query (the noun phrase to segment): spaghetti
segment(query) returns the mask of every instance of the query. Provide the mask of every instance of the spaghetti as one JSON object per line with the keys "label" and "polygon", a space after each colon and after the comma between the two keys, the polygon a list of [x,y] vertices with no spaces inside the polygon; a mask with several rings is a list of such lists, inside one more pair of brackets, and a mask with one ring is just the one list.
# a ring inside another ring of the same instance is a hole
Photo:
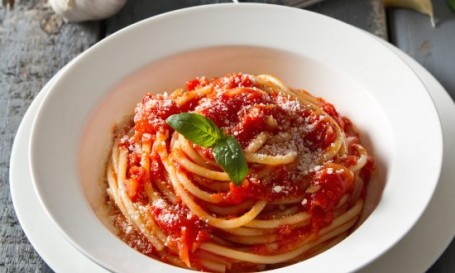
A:
{"label": "spaghetti", "polygon": [[[201,77],[187,82],[186,87],[167,94],[146,94],[136,108],[133,119],[115,129],[114,143],[107,169],[109,203],[114,209],[114,223],[124,241],[139,251],[149,256],[177,266],[212,272],[237,272],[258,271],[280,267],[307,259],[329,248],[343,239],[359,224],[367,184],[373,169],[373,160],[361,144],[357,133],[348,119],[340,116],[332,105],[303,91],[289,88],[278,79],[268,75],[233,74],[213,79]],[[225,133],[235,137],[243,149],[250,170],[241,184],[236,185],[216,162],[210,148],[205,148],[190,142],[166,124],[167,117],[184,112],[193,112],[209,118]]]}

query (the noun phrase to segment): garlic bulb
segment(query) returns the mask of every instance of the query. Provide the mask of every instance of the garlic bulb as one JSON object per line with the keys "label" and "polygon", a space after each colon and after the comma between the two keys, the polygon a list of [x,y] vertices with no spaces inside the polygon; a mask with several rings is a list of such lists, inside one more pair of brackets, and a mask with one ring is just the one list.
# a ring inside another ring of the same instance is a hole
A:
{"label": "garlic bulb", "polygon": [[434,28],[435,25],[433,11],[433,6],[431,0],[384,0],[384,4],[386,7],[390,7],[407,8],[412,9],[427,15],[430,17],[431,23]]}
{"label": "garlic bulb", "polygon": [[82,21],[97,20],[106,18],[111,16],[118,12],[123,6],[127,0],[49,0],[49,3],[54,11],[68,21]]}

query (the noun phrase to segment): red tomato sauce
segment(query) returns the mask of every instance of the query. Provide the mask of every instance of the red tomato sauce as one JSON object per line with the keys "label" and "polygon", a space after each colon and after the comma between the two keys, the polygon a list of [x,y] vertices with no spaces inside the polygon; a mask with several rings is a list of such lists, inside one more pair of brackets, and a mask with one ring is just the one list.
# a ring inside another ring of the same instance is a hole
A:
{"label": "red tomato sauce", "polygon": [[[292,132],[291,138],[299,139],[297,150],[306,152],[309,161],[321,151],[330,147],[337,137],[336,131],[329,122],[308,108],[297,105],[292,99],[273,92],[267,93],[257,88],[250,77],[240,74],[235,74],[210,81],[203,77],[191,80],[186,83],[186,89],[180,92],[190,92],[200,88],[211,86],[215,90],[203,98],[194,97],[179,106],[171,96],[147,93],[135,109],[133,133],[129,140],[121,143],[129,149],[127,193],[134,202],[148,202],[144,187],[144,183],[153,179],[162,181],[166,179],[164,167],[157,154],[152,154],[150,160],[150,170],[146,171],[141,168],[141,149],[135,147],[136,143],[145,142],[153,146],[155,132],[169,130],[171,136],[174,130],[166,124],[166,119],[171,115],[183,112],[196,112],[209,118],[226,133],[234,136],[245,149],[259,133],[264,132],[273,135],[283,132]],[[353,190],[354,178],[347,168],[355,164],[355,155],[339,159],[337,165],[330,163],[308,167],[299,153],[299,159],[292,164],[270,168],[265,176],[260,176],[261,169],[254,164],[249,164],[250,172],[241,185],[229,184],[228,190],[213,193],[212,197],[222,205],[237,205],[246,202],[265,200],[271,202],[280,201],[287,198],[298,197],[304,198],[300,209],[311,214],[311,226],[294,230],[285,225],[277,229],[277,235],[282,237],[279,249],[293,244],[294,239],[311,230],[318,230],[330,224],[334,217],[333,212],[343,196]],[[179,202],[175,207],[153,206],[150,212],[157,225],[169,236],[168,247],[177,250],[183,259],[191,260],[188,254],[202,243],[210,239],[211,229],[207,224],[191,213],[189,209]],[[340,116],[333,105],[319,99],[323,110],[350,136],[357,137],[350,121]],[[194,149],[205,159],[214,160],[210,149],[193,145]],[[371,159],[361,174],[367,181],[373,169],[373,163]],[[255,253],[268,253],[267,245],[250,249]],[[309,185],[316,188],[314,192],[308,192]],[[299,131],[294,128],[304,128]],[[199,203],[204,207],[204,201]],[[192,175],[187,173],[191,180]]]}

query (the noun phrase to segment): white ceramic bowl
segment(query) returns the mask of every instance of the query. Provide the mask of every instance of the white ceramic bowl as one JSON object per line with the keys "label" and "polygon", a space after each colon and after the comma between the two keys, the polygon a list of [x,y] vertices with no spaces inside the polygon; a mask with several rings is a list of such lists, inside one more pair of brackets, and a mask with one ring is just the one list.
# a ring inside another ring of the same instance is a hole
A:
{"label": "white ceramic bowl", "polygon": [[99,264],[115,272],[181,272],[185,271],[149,258],[128,247],[103,224],[103,172],[108,150],[111,143],[111,128],[115,122],[132,113],[134,107],[146,91],[160,92],[173,90],[196,76],[218,76],[233,72],[273,74],[291,86],[305,89],[332,102],[343,115],[349,117],[359,128],[363,141],[375,156],[378,169],[374,182],[380,190],[385,185],[380,203],[369,217],[353,234],[331,249],[309,260],[275,271],[280,272],[350,272],[358,270],[381,255],[401,239],[418,220],[428,203],[438,180],[442,157],[442,135],[437,113],[428,94],[417,76],[400,58],[369,34],[327,17],[303,10],[262,4],[219,4],[181,10],[158,16],[138,23],[114,34],[97,44],[83,54],[59,77],[41,105],[32,130],[30,160],[32,176],[39,198],[49,215],[65,236],[75,247]]}

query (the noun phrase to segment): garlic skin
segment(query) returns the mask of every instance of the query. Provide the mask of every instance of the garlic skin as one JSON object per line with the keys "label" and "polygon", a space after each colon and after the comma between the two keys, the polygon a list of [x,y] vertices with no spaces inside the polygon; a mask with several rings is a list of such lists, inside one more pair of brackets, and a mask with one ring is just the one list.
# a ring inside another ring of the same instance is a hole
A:
{"label": "garlic skin", "polygon": [[384,0],[383,2],[385,7],[392,7],[405,8],[412,9],[427,15],[430,17],[430,20],[433,27],[435,27],[435,25],[433,9],[432,1],[430,0]]}
{"label": "garlic skin", "polygon": [[63,17],[66,21],[77,22],[104,19],[113,15],[119,11],[123,7],[127,0],[50,0],[48,1],[55,13]]}

